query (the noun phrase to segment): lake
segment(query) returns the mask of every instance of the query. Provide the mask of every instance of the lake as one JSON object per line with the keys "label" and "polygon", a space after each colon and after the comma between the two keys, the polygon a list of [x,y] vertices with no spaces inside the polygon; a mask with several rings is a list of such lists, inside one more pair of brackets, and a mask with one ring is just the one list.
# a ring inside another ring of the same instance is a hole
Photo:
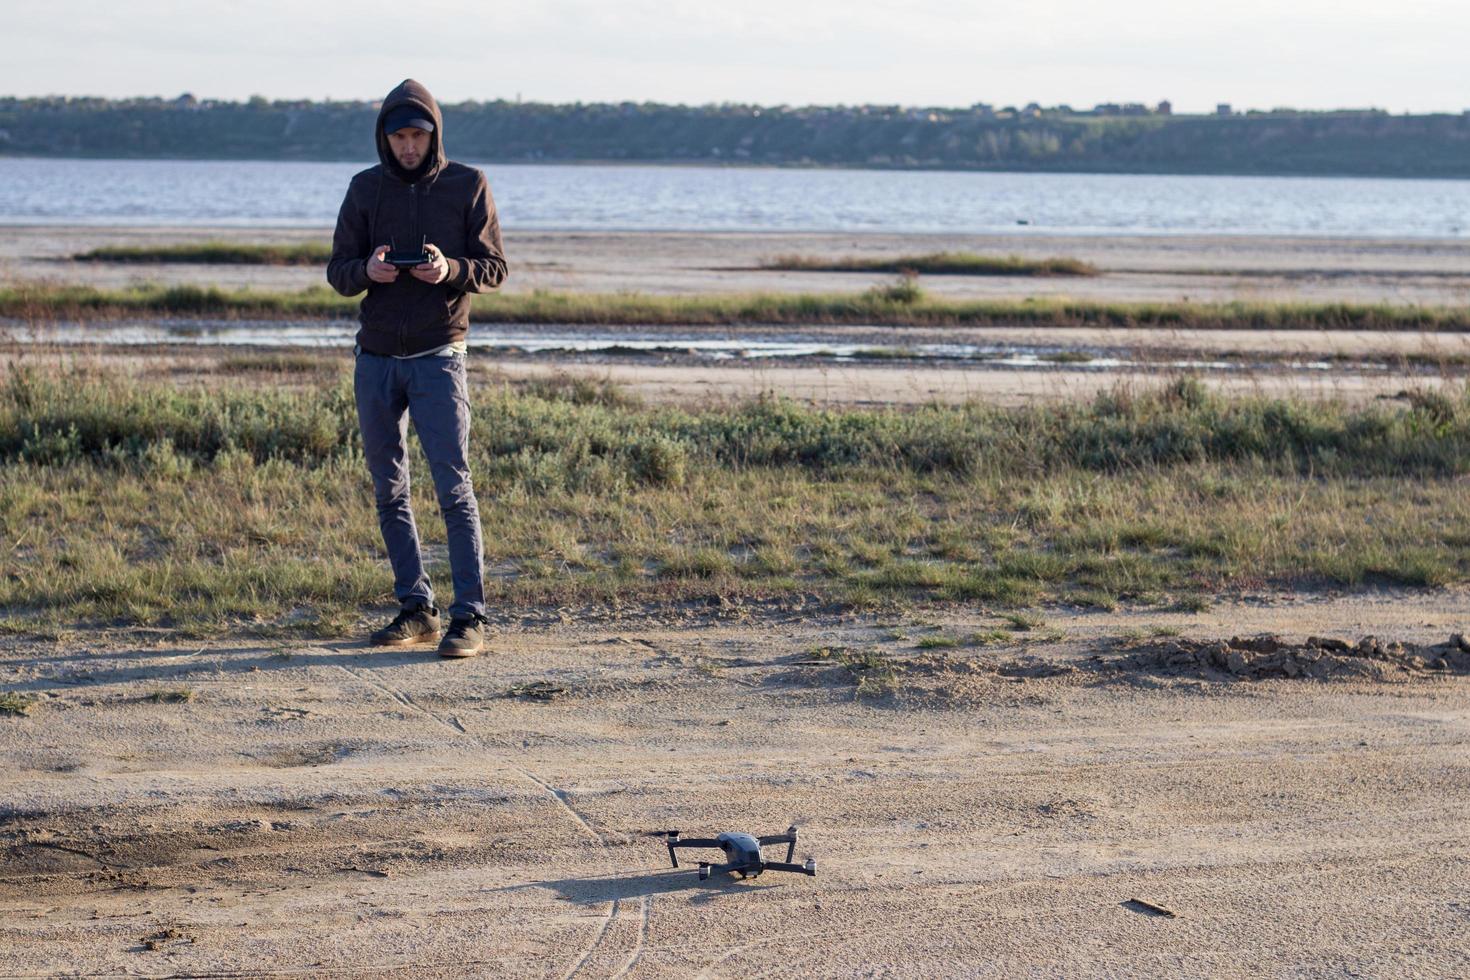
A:
{"label": "lake", "polygon": [[[642,166],[488,164],[486,169],[506,227],[529,230],[796,231],[1146,235],[1203,234],[1437,238],[1470,236],[1470,180],[987,173]],[[332,224],[348,180],[361,164],[298,162],[100,160],[0,158],[0,224],[317,227]]]}

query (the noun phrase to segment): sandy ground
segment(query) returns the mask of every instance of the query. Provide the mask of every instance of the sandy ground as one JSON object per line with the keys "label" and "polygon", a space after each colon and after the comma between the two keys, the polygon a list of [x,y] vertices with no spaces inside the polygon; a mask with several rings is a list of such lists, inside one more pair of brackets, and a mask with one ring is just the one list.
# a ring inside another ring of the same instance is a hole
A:
{"label": "sandy ground", "polygon": [[[1104,300],[1295,300],[1451,304],[1470,301],[1470,241],[1199,236],[1118,237],[1023,234],[1002,236],[772,233],[751,234],[540,232],[508,229],[505,247],[511,263],[508,291],[636,292],[670,294],[753,291],[847,292],[893,279],[888,275],[762,271],[753,267],[778,255],[893,257],[947,250],[1040,257],[1063,256],[1094,262],[1105,274],[1097,278],[969,277],[924,276],[924,287],[937,294],[960,297],[1066,296]],[[70,257],[102,245],[144,245],[220,240],[256,242],[330,241],[330,230],[39,227],[11,226],[0,237],[0,280],[50,280],[114,286],[135,282],[187,282],[290,290],[323,283],[321,270],[313,268],[146,266],[73,262]]]}
{"label": "sandy ground", "polygon": [[[1153,390],[1169,383],[1169,372],[1139,371],[1026,370],[1022,371],[828,365],[799,367],[611,364],[500,361],[494,372],[510,378],[543,378],[569,374],[607,380],[646,401],[692,405],[742,401],[768,393],[824,406],[877,406],[982,401],[1000,406],[1088,399],[1121,387],[1137,391]],[[1411,390],[1464,387],[1464,378],[1386,373],[1370,376],[1348,373],[1324,374],[1320,377],[1262,373],[1227,377],[1211,376],[1205,383],[1209,389],[1229,396],[1257,396],[1331,400],[1354,404],[1398,397]]]}
{"label": "sandy ground", "polygon": [[[1241,597],[1203,613],[1045,611],[1046,626],[1000,647],[922,650],[923,638],[996,629],[985,610],[963,608],[878,619],[805,609],[647,610],[628,620],[510,611],[498,624],[489,657],[442,663],[428,651],[373,652],[358,640],[186,643],[151,631],[0,638],[0,690],[35,698],[27,716],[0,715],[0,976],[760,977],[765,976],[1461,976],[1470,974],[1470,849],[1463,816],[1470,801],[1470,673],[1383,670],[1357,679],[1247,679],[1214,670],[1145,667],[1128,658],[1156,631],[1202,640],[1260,633],[1439,641],[1470,626],[1470,592],[1439,593]],[[771,254],[902,254],[946,248],[1080,256],[1109,270],[1099,280],[925,280],[936,292],[1015,296],[1052,291],[1106,298],[1325,298],[1437,303],[1465,298],[1470,243],[1361,241],[510,234],[516,288],[665,292],[863,288],[872,278],[758,273],[747,268]],[[1115,384],[1159,384],[1169,371],[842,363],[699,363],[675,355],[633,359],[503,355],[475,357],[477,379],[571,372],[609,378],[651,399],[700,404],[772,391],[825,404],[885,404],[981,398],[1009,403],[1078,397]],[[1021,330],[880,332],[870,328],[806,328],[799,336],[876,345],[953,341],[1078,350],[1150,360],[1228,355],[1349,361],[1328,371],[1280,367],[1206,375],[1219,388],[1363,400],[1462,378],[1468,343],[1461,335]],[[317,282],[318,271],[79,265],[66,256],[97,244],[223,236],[173,230],[9,229],[0,239],[0,278],[119,284],[143,278],[292,288]],[[657,831],[775,833],[795,821],[819,875],[700,882],[692,870],[670,870]],[[146,373],[207,380],[219,370],[220,350],[22,347],[0,348],[0,360],[99,359]],[[896,690],[858,697],[853,672],[812,655],[825,647],[866,651],[898,667]],[[514,686],[543,680],[565,690],[547,702],[512,695]],[[1440,357],[1462,365],[1426,372],[1400,359]],[[320,236],[236,230],[249,241]],[[1174,910],[1172,919],[1150,913],[1136,898]]]}
{"label": "sandy ground", "polygon": [[[1199,614],[1047,612],[1046,635],[1031,643],[933,653],[917,646],[938,628],[956,636],[998,624],[977,610],[884,620],[734,609],[717,620],[644,619],[596,624],[502,622],[489,657],[443,663],[426,651],[374,652],[356,642],[179,644],[153,635],[7,642],[0,658],[4,686],[40,697],[28,717],[0,717],[0,973],[165,976],[1293,976],[1458,976],[1470,971],[1470,848],[1463,817],[1470,800],[1470,676],[1386,676],[1372,680],[1245,680],[1214,672],[1112,669],[1145,631],[1212,637],[1263,631],[1437,641],[1466,623],[1470,595],[1302,600],[1260,596]],[[776,833],[795,821],[818,875],[700,882],[692,869],[671,870],[656,831]],[[859,698],[845,669],[813,660],[815,647],[871,650],[903,667],[896,693]],[[507,695],[514,685],[540,680],[565,689],[548,703]],[[1128,903],[1137,898],[1174,911],[1170,919]],[[187,690],[187,703],[150,698]]]}

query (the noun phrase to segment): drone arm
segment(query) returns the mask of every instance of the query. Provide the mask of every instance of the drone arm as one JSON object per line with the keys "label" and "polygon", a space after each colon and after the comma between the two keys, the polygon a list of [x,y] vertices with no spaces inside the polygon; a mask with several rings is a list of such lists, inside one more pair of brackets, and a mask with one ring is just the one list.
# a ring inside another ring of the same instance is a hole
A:
{"label": "drone arm", "polygon": [[800,873],[815,877],[816,871],[815,860],[809,860],[803,864],[798,864],[787,862],[767,862],[763,865],[765,870],[773,870]]}
{"label": "drone arm", "polygon": [[713,839],[681,839],[676,835],[671,835],[666,843],[673,868],[679,867],[676,852],[676,848],[682,847],[697,848],[721,847],[720,843]]}
{"label": "drone arm", "polygon": [[785,834],[764,836],[757,838],[761,847],[784,843],[789,846],[785,860],[788,864],[793,859],[797,838],[797,827],[791,826]]}

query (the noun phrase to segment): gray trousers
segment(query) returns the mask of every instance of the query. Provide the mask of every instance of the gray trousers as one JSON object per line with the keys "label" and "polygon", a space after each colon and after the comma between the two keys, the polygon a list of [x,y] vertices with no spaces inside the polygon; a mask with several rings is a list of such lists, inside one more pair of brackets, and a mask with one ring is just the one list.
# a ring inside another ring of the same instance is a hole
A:
{"label": "gray trousers", "polygon": [[456,355],[400,359],[363,352],[356,357],[354,387],[365,456],[373,482],[379,524],[393,571],[395,596],[403,605],[434,604],[433,590],[424,567],[416,525],[410,505],[410,479],[406,442],[410,417],[429,465],[446,528],[454,595],[449,615],[460,618],[485,615],[481,526],[468,460],[470,413],[464,356]]}

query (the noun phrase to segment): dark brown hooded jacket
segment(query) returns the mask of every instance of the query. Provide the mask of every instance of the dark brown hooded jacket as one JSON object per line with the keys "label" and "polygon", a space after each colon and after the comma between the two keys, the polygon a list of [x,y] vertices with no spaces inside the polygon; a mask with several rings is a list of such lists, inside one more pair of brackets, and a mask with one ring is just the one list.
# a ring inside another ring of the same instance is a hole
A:
{"label": "dark brown hooded jacket", "polygon": [[[480,170],[447,160],[444,148],[442,113],[426,87],[409,78],[396,87],[384,100],[374,130],[380,163],[353,176],[337,220],[326,278],[335,290],[348,297],[368,290],[360,309],[357,342],[367,352],[400,356],[425,352],[465,338],[468,332],[469,294],[489,292],[500,285],[508,273],[496,210],[485,175]],[[415,250],[424,240],[438,247],[448,260],[448,278],[439,284],[424,283],[402,269],[393,283],[374,283],[367,277],[366,261],[378,245],[393,245],[402,250]],[[417,171],[405,172],[393,155],[382,125],[388,113],[405,104],[421,109],[434,124],[429,152]]]}

